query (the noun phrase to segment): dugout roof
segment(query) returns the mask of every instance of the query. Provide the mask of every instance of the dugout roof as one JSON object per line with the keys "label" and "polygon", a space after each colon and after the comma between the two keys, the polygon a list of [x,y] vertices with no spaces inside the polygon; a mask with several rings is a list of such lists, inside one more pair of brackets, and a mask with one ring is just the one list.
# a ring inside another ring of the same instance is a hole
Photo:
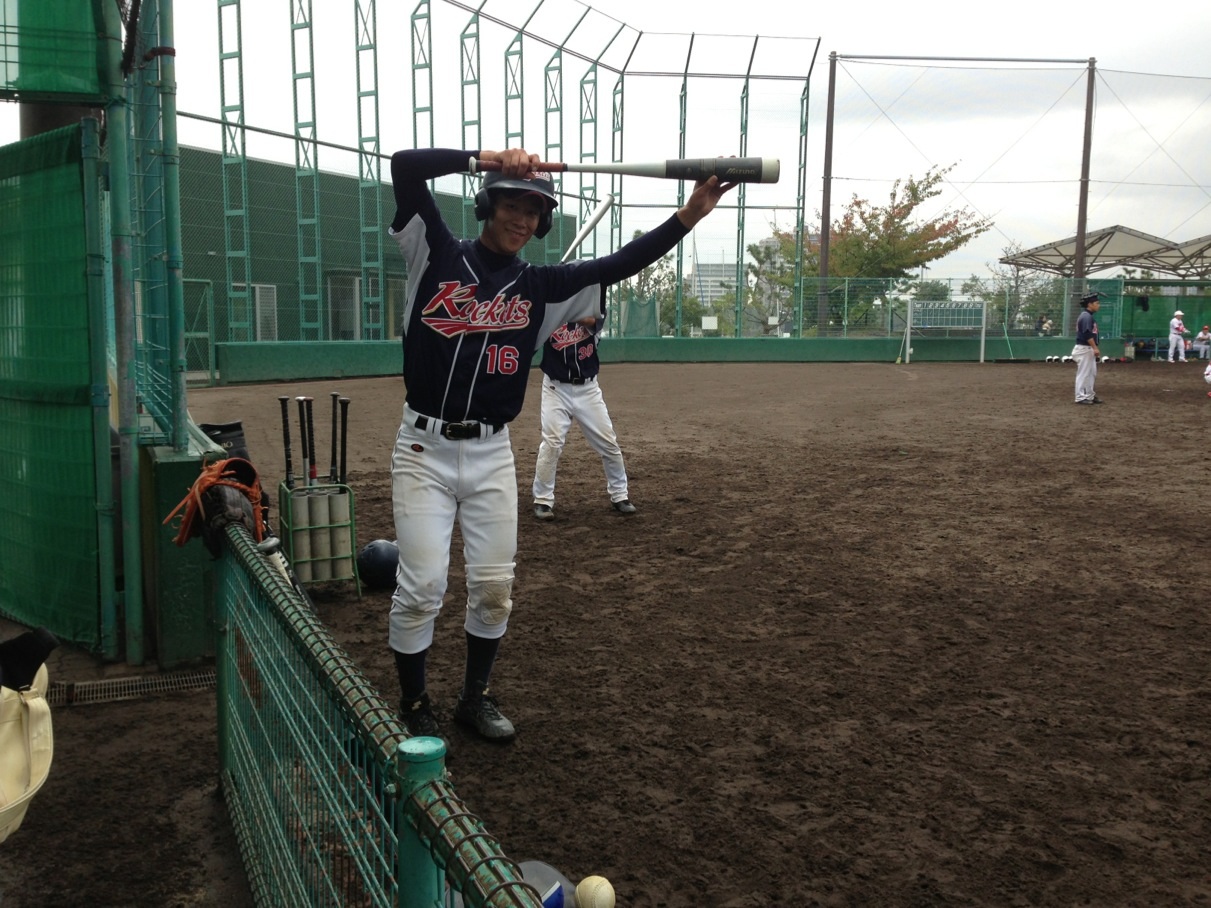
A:
{"label": "dugout roof", "polygon": [[[1206,279],[1211,276],[1211,235],[1179,243],[1121,226],[1113,226],[1087,232],[1085,239],[1085,266],[1088,273],[1115,267],[1129,267],[1147,269],[1155,273],[1170,274],[1187,279]],[[1072,275],[1077,245],[1076,236],[1040,246],[1000,259],[1000,263],[1067,275]]]}

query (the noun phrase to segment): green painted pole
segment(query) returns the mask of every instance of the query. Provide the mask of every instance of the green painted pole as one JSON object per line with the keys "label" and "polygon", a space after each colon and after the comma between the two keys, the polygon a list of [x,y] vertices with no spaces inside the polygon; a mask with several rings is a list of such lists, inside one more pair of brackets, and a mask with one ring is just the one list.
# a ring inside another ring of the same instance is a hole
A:
{"label": "green painted pole", "polygon": [[169,341],[174,451],[183,451],[188,447],[184,296],[179,173],[180,157],[178,142],[175,67],[175,42],[173,0],[160,0],[160,84],[165,226],[168,304]]}
{"label": "green painted pole", "polygon": [[103,4],[107,37],[105,70],[109,78],[110,100],[107,106],[107,138],[109,155],[111,231],[117,371],[124,579],[124,615],[127,664],[141,665],[144,660],[141,532],[138,451],[139,416],[137,410],[135,332],[133,298],[132,234],[128,108],[121,71],[122,26],[117,4]]}
{"label": "green painted pole", "polygon": [[106,661],[116,661],[118,657],[115,520],[110,423],[110,397],[105,312],[105,264],[104,233],[99,194],[100,180],[100,145],[98,120],[86,117],[82,122],[84,205],[86,244],[86,278],[88,290],[89,360],[92,418],[95,501],[97,516],[98,578],[101,654]]}

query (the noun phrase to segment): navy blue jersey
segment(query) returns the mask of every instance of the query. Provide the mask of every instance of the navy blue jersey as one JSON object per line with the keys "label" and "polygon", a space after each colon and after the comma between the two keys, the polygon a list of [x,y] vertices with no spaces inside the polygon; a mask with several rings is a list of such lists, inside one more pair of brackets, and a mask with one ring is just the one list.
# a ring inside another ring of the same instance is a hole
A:
{"label": "navy blue jersey", "polygon": [[474,420],[507,424],[521,411],[533,354],[558,328],[578,319],[598,315],[603,286],[635,275],[671,250],[689,231],[675,214],[663,224],[606,257],[552,265],[531,265],[515,256],[493,253],[478,240],[456,239],[442,219],[425,182],[438,176],[466,171],[473,151],[449,149],[399,151],[392,157],[392,177],[397,210],[390,229],[408,264],[408,288],[402,324],[406,402],[413,410],[446,421]]}
{"label": "navy blue jersey", "polygon": [[562,382],[583,381],[596,377],[600,368],[598,349],[600,334],[604,325],[605,298],[604,287],[601,298],[601,308],[591,324],[583,324],[583,319],[560,326],[543,345],[540,367],[545,375],[556,381]]}
{"label": "navy blue jersey", "polygon": [[558,328],[542,347],[541,371],[553,380],[561,382],[593,379],[599,372],[598,344],[599,336],[604,320],[598,317],[591,326],[572,321]]}
{"label": "navy blue jersey", "polygon": [[1078,317],[1076,325],[1076,344],[1081,345],[1099,345],[1097,326],[1092,313],[1087,310],[1083,310]]}

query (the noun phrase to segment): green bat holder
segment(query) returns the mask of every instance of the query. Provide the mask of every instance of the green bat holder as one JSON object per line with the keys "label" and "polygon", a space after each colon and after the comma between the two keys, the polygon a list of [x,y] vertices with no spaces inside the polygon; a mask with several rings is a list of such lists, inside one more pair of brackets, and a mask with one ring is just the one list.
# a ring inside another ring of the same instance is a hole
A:
{"label": "green bat holder", "polygon": [[355,580],[359,600],[361,596],[361,585],[357,567],[354,492],[349,486],[337,483],[298,486],[290,490],[283,481],[278,488],[280,531],[285,556],[299,581],[304,584],[350,580]]}

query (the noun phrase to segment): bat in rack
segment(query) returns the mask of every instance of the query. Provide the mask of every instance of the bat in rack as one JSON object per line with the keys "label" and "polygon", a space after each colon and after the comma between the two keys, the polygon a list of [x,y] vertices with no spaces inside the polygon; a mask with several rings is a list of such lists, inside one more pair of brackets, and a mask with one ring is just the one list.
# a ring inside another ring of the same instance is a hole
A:
{"label": "bat in rack", "polygon": [[293,489],[295,480],[293,473],[293,467],[289,424],[290,420],[288,405],[289,397],[280,395],[279,399],[281,410],[285,466],[285,484],[287,489]]}
{"label": "bat in rack", "polygon": [[[712,158],[667,159],[662,162],[620,162],[608,163],[586,162],[543,162],[532,165],[532,171],[553,173],[576,172],[626,175],[679,180],[705,180],[714,175],[724,182],[777,183],[780,175],[780,160],[776,158],[750,157],[718,157]],[[468,172],[472,174],[503,169],[499,162],[480,160],[472,156],[468,163]]]}
{"label": "bat in rack", "polygon": [[328,479],[329,484],[336,484],[339,479],[337,457],[338,435],[338,401],[340,393],[334,390],[331,394],[331,412],[330,465]]}
{"label": "bat in rack", "polygon": [[350,399],[346,397],[341,397],[339,401],[341,409],[341,431],[340,454],[339,482],[343,485],[347,483],[347,460],[346,456],[347,448],[348,412]]}
{"label": "bat in rack", "polygon": [[318,479],[318,456],[315,445],[313,404],[314,398],[305,396],[307,429],[307,447],[311,456],[308,467],[308,485],[316,486]]}
{"label": "bat in rack", "polygon": [[300,443],[302,459],[302,468],[301,480],[303,485],[307,484],[309,465],[309,450],[307,440],[307,422],[305,397],[297,395],[296,400],[300,425]]}

